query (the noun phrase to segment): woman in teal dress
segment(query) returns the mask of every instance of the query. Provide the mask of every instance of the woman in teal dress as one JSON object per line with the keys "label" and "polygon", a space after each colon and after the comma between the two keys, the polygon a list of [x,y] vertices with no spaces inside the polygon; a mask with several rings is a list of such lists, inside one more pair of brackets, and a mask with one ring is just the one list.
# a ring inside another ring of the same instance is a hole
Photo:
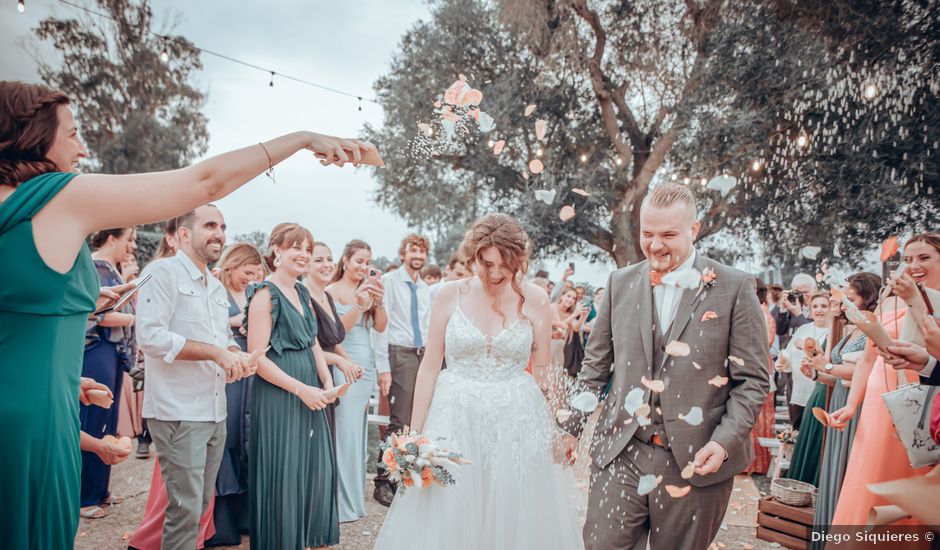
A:
{"label": "woman in teal dress", "polygon": [[251,401],[249,455],[250,506],[251,510],[250,545],[253,550],[301,550],[339,544],[335,451],[325,407],[335,401],[324,393],[334,385],[324,354],[317,341],[317,326],[308,291],[297,279],[305,273],[315,241],[309,231],[295,224],[280,224],[272,230],[267,263],[273,272],[265,282],[249,287],[247,315],[248,346],[250,351],[269,350],[259,364]]}
{"label": "woman in teal dress", "polygon": [[218,156],[179,170],[130,176],[117,175],[77,174],[78,163],[88,155],[80,140],[68,96],[43,86],[13,81],[0,81],[0,258],[14,260],[0,263],[0,376],[0,504],[0,527],[4,549],[55,549],[72,547],[78,523],[80,476],[80,448],[95,452],[108,464],[121,459],[117,447],[79,434],[79,394],[86,322],[99,296],[98,277],[84,239],[94,231],[146,223],[177,216],[209,201],[220,199],[297,151],[305,148],[326,157],[324,162],[341,164],[349,159],[342,150],[369,150],[372,146],[307,132],[298,132]]}

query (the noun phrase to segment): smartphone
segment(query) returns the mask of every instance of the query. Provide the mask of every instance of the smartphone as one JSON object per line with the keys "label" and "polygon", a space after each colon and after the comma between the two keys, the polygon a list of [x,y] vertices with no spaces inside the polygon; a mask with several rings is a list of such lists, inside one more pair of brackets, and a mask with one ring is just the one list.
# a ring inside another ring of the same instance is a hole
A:
{"label": "smartphone", "polygon": [[575,265],[573,262],[569,262],[568,266],[572,273],[574,273],[575,269]]}
{"label": "smartphone", "polygon": [[130,289],[121,294],[116,302],[99,310],[95,311],[95,315],[105,314],[119,309],[125,305],[139,290],[143,285],[151,279],[152,275],[148,273],[146,276],[137,279],[133,282],[134,286]]}

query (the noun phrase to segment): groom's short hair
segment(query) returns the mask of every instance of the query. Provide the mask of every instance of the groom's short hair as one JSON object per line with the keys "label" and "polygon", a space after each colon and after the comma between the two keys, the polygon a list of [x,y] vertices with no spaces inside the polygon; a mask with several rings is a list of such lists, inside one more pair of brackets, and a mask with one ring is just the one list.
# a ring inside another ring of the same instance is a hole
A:
{"label": "groom's short hair", "polygon": [[670,183],[665,183],[656,186],[646,196],[641,207],[646,206],[652,206],[658,208],[667,208],[678,202],[686,204],[691,210],[693,219],[697,218],[697,210],[695,200],[693,194],[687,186]]}

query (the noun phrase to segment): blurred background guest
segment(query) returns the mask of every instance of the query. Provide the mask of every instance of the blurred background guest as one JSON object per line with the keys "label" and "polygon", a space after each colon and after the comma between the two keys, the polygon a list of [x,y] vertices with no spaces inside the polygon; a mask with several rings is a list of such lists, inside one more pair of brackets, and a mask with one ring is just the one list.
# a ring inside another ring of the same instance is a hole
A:
{"label": "blurred background guest", "polygon": [[[759,443],[759,438],[775,438],[775,394],[772,390],[765,400],[764,404],[759,413],[755,424],[751,431],[751,442],[756,456],[745,472],[749,474],[766,474],[770,466],[771,458],[769,450]],[[768,288],[759,277],[756,281],[756,291],[759,301],[764,312],[768,335],[768,356],[767,364],[768,376],[772,381],[773,365],[772,357],[773,353],[772,349],[776,341],[776,330],[773,319],[769,312],[767,301]]]}
{"label": "blurred background guest", "polygon": [[[82,376],[106,385],[113,395],[114,404],[109,410],[93,405],[80,405],[81,430],[94,437],[98,438],[117,434],[119,411],[125,373],[136,363],[136,350],[133,327],[135,319],[131,313],[113,311],[96,317],[86,331]],[[99,231],[91,237],[92,257],[98,276],[100,286],[112,286],[125,283],[117,267],[136,250],[136,230],[132,227]],[[100,518],[107,515],[107,511],[99,505],[111,505],[123,502],[123,497],[111,495],[109,491],[110,467],[96,453],[83,451],[81,477],[81,518]]]}
{"label": "blurred background guest", "polygon": [[437,265],[430,264],[421,269],[421,276],[427,285],[434,285],[442,281],[442,274],[441,270]]}
{"label": "blurred background guest", "polygon": [[[788,342],[785,349],[781,352],[775,365],[777,371],[789,374],[791,386],[788,398],[788,412],[790,424],[797,429],[801,424],[804,408],[814,388],[814,382],[800,371],[800,363],[804,354],[803,345],[805,338],[810,337],[818,343],[824,341],[829,329],[830,307],[828,294],[807,295],[810,323],[804,324],[797,328]],[[778,337],[780,332],[778,327],[777,331]]]}

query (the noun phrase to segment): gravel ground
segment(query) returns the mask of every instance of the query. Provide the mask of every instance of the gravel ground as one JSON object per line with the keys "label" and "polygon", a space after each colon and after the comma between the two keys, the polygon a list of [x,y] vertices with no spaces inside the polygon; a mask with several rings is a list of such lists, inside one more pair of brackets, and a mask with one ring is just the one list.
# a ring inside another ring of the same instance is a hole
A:
{"label": "gravel ground", "polygon": [[[75,543],[76,550],[122,550],[127,548],[127,542],[142,517],[148,494],[153,465],[153,459],[141,460],[132,457],[112,469],[112,494],[126,496],[126,501],[109,509],[109,515],[102,519],[95,520],[81,519]],[[342,550],[371,550],[385,516],[386,509],[371,499],[371,490],[367,490],[366,505],[368,516],[356,522],[341,525],[341,542],[336,548]],[[715,543],[718,548],[740,548],[767,549],[780,547],[755,539],[755,528],[726,525],[719,533]],[[222,549],[249,549],[247,535],[240,546],[216,547]],[[756,486],[765,491],[766,483],[760,478],[755,478]],[[374,444],[378,441],[374,429],[370,440]]]}

